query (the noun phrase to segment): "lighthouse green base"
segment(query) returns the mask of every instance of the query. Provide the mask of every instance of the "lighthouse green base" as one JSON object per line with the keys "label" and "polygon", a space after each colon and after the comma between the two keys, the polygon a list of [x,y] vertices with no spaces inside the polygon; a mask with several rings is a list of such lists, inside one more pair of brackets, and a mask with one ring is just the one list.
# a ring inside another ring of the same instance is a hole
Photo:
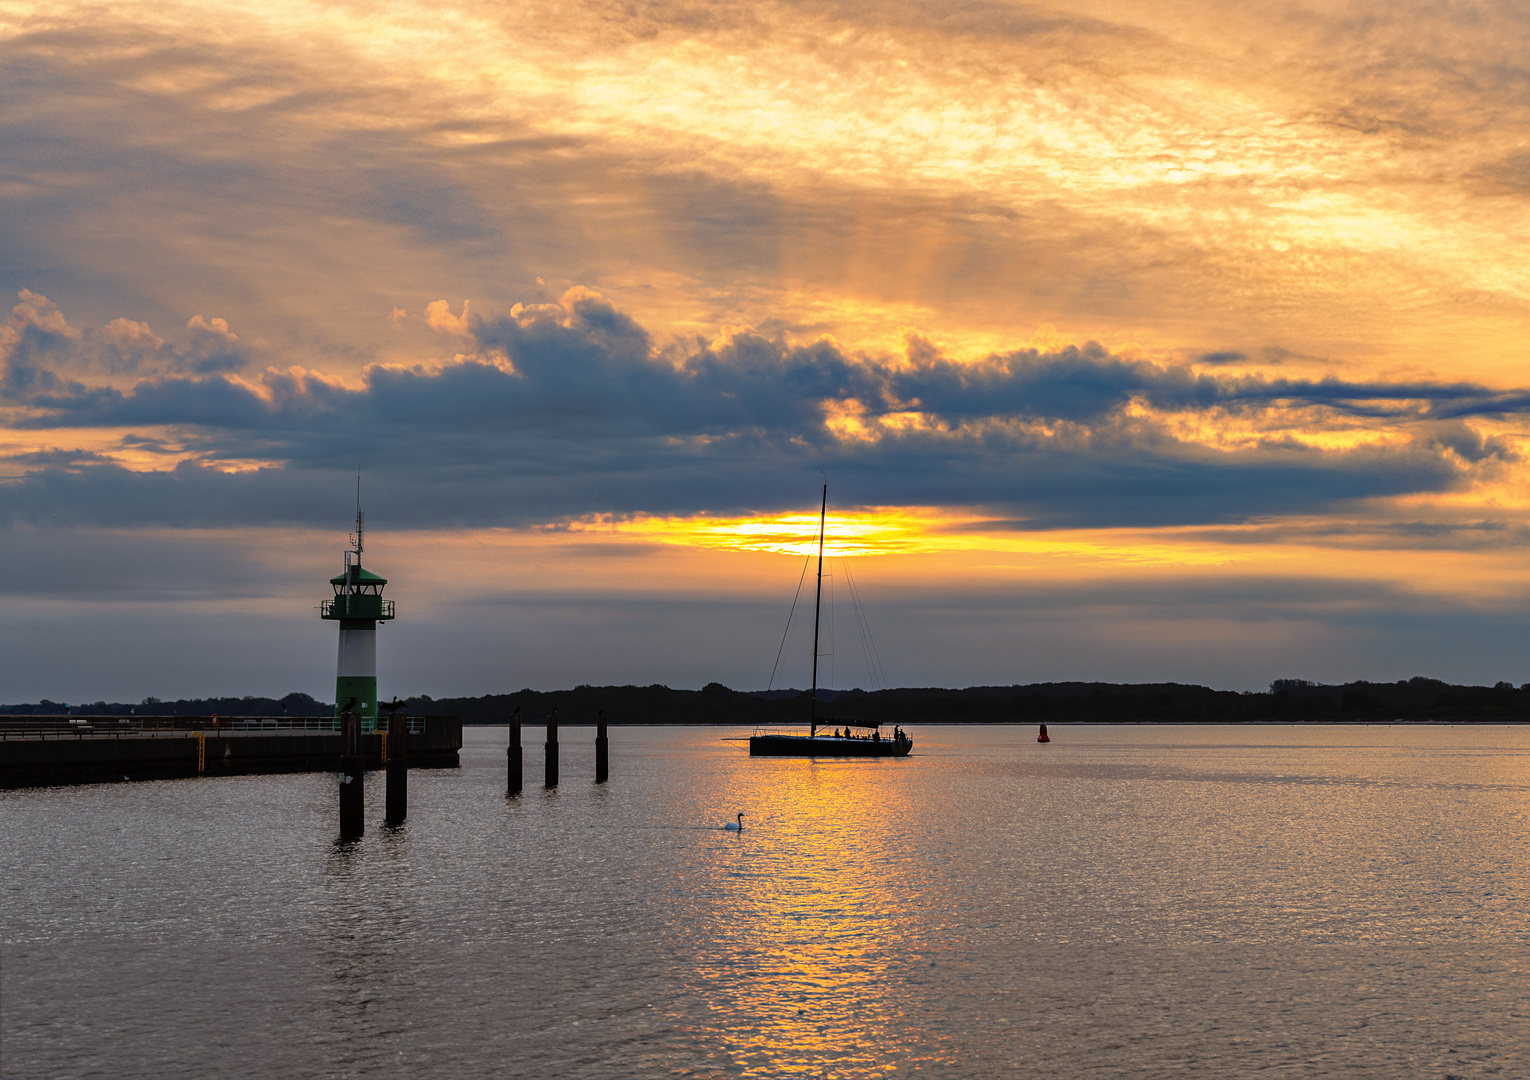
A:
{"label": "lighthouse green base", "polygon": [[342,707],[354,696],[357,703],[353,711],[362,718],[363,730],[374,731],[377,714],[377,677],[373,676],[339,676],[336,683],[335,716],[339,719]]}

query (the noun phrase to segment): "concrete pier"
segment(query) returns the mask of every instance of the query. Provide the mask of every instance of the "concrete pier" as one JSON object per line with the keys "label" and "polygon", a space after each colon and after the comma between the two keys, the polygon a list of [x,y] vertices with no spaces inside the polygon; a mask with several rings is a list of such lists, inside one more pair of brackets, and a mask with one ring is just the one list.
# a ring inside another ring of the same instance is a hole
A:
{"label": "concrete pier", "polygon": [[[344,746],[332,718],[302,720],[280,717],[221,718],[201,717],[90,717],[86,724],[79,717],[0,717],[0,789],[94,783],[279,773],[334,772]],[[461,719],[452,715],[410,718],[405,748],[410,768],[456,768],[460,765]],[[358,742],[364,770],[381,767],[381,735],[362,733]],[[199,740],[202,748],[202,767],[199,773]]]}

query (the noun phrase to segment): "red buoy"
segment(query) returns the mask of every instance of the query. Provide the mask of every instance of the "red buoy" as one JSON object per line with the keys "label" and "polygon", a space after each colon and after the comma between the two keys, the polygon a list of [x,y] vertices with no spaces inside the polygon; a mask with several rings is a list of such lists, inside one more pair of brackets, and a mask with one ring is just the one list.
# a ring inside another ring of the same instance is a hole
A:
{"label": "red buoy", "polygon": [[1046,743],[1050,742],[1046,725],[1042,722],[1037,739],[1037,743]]}

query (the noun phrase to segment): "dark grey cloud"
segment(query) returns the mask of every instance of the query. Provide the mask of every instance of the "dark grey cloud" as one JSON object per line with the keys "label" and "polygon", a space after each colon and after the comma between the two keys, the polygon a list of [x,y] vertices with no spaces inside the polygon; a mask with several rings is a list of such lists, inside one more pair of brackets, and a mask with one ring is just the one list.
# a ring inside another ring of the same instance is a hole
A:
{"label": "dark grey cloud", "polygon": [[187,373],[200,374],[235,371],[248,365],[255,353],[230,330],[225,319],[194,316],[188,320],[181,344],[166,342],[151,331],[147,325],[120,318],[86,333],[70,325],[59,308],[45,297],[23,288],[8,319],[0,327],[0,355],[5,361],[0,377],[0,398],[20,403],[59,396],[74,398],[90,392],[80,378]]}
{"label": "dark grey cloud", "polygon": [[[802,345],[743,331],[711,345],[695,339],[661,346],[644,327],[597,294],[575,289],[560,303],[470,322],[473,353],[434,367],[370,367],[361,386],[346,386],[300,370],[270,370],[253,383],[218,374],[165,374],[124,387],[57,377],[92,334],[76,331],[33,344],[15,334],[1,386],[5,400],[29,407],[10,422],[36,432],[129,427],[126,446],[192,455],[172,468],[141,473],[79,453],[12,458],[20,477],[0,486],[2,520],[134,525],[259,522],[328,523],[340,509],[348,475],[359,466],[373,477],[376,506],[400,527],[534,523],[595,514],[770,511],[801,504],[805,475],[829,469],[841,501],[861,504],[987,506],[1029,526],[1216,523],[1327,510],[1350,500],[1449,490],[1513,455],[1508,446],[1475,430],[1465,418],[1530,411],[1530,395],[1461,383],[1310,380],[1231,375],[1120,357],[1095,344],[1046,352],[1024,348],[964,364],[917,340],[904,358],[851,354],[827,340]],[[1256,421],[1278,434],[1231,452],[1174,436],[1163,413]],[[1378,424],[1406,439],[1344,451],[1318,449],[1277,433],[1326,419]]]}
{"label": "dark grey cloud", "polygon": [[113,459],[107,455],[82,449],[71,449],[51,448],[46,450],[27,452],[10,455],[3,459],[17,464],[33,466],[71,466],[91,463],[112,463]]}

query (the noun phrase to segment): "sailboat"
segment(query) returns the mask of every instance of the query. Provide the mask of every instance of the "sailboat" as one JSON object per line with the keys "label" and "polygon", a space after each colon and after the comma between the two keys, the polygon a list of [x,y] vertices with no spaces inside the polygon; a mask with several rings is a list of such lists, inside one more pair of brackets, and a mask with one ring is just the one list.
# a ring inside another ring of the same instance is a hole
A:
{"label": "sailboat", "polygon": [[[883,738],[878,724],[819,717],[817,707],[817,680],[819,649],[819,629],[822,592],[824,535],[826,518],[827,486],[825,482],[822,492],[813,644],[812,685],[810,700],[810,722],[808,734],[757,731],[749,740],[750,756],[902,757],[910,753],[913,743],[900,727],[895,729],[893,738]],[[819,734],[819,728],[835,728],[834,734]]]}

